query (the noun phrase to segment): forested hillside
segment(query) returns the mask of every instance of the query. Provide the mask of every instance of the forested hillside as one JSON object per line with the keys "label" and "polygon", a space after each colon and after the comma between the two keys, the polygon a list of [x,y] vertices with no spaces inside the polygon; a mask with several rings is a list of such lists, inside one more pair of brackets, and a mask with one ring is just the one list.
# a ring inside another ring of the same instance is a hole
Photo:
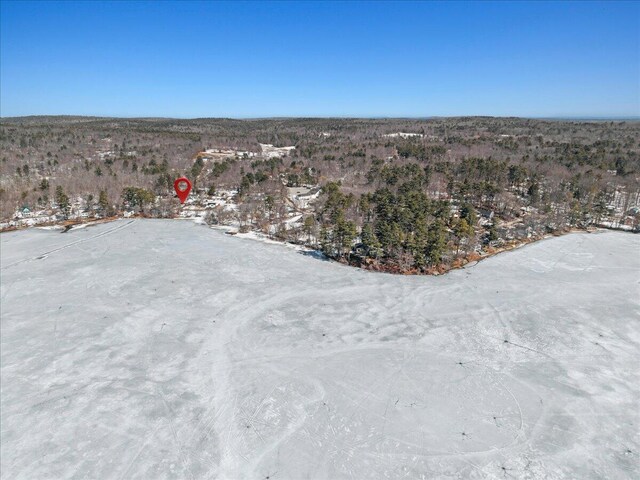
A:
{"label": "forested hillside", "polygon": [[[638,231],[640,220],[640,123],[628,121],[567,121],[480,117],[419,119],[274,119],[252,120],[208,119],[180,120],[156,119],[119,119],[76,117],[24,117],[0,121],[1,175],[0,187],[2,228],[137,214],[155,217],[198,216],[212,224],[227,225],[241,232],[253,231],[318,248],[334,259],[373,269],[414,273],[442,271],[512,245],[571,229],[600,226]],[[173,192],[173,180],[182,174],[192,179],[195,189],[186,205],[181,207]]]}

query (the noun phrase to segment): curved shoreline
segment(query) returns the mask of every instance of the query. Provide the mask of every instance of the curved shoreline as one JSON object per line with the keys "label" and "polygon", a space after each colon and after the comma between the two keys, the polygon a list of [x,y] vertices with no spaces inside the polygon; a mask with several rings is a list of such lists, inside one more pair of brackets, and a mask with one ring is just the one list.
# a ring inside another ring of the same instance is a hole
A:
{"label": "curved shoreline", "polygon": [[[347,266],[373,272],[407,276],[439,276],[455,270],[470,268],[487,259],[497,255],[515,250],[548,239],[574,233],[596,233],[600,231],[616,231],[626,233],[639,233],[619,228],[603,227],[571,228],[561,231],[519,240],[512,240],[499,247],[490,247],[479,254],[475,252],[467,254],[456,259],[449,265],[443,264],[422,271],[415,269],[407,269],[403,270],[394,265],[387,265],[372,262],[359,264],[343,259],[336,259],[325,255],[318,249],[305,244],[299,244],[281,240],[273,236],[254,231],[243,233],[231,230],[235,227],[222,225],[210,225],[197,221],[200,217],[190,218],[173,217],[162,220],[190,220],[197,224],[202,224],[230,235],[250,240],[292,247],[307,252],[312,252],[321,256],[323,260],[330,261]],[[89,218],[84,221],[68,220],[60,222],[49,222],[37,225],[18,227],[12,227],[0,230],[0,234],[17,231],[27,230],[31,228],[50,229],[61,229],[61,233],[65,233],[73,229],[87,227],[129,218],[135,218],[156,219],[143,215],[134,215],[129,217],[119,216],[100,218]]]}

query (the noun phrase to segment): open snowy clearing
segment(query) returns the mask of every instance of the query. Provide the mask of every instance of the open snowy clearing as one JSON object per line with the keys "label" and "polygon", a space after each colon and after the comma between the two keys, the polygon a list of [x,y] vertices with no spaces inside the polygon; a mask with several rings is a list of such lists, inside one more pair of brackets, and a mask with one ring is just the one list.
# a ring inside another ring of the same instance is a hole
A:
{"label": "open snowy clearing", "polygon": [[122,220],[64,233],[34,229],[1,234],[1,470],[3,478],[148,478],[317,479],[364,478],[635,478],[639,477],[640,321],[640,236],[621,233],[573,234],[540,242],[440,277],[404,277],[368,272],[313,258],[281,246],[230,237],[201,225],[168,220]]}

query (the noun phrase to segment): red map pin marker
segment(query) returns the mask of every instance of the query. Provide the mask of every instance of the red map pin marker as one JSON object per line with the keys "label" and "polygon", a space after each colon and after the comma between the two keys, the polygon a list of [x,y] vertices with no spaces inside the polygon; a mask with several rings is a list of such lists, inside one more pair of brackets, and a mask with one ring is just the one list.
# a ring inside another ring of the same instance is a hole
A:
{"label": "red map pin marker", "polygon": [[188,197],[190,192],[192,188],[191,182],[185,177],[180,177],[174,181],[174,188],[179,198],[182,205]]}

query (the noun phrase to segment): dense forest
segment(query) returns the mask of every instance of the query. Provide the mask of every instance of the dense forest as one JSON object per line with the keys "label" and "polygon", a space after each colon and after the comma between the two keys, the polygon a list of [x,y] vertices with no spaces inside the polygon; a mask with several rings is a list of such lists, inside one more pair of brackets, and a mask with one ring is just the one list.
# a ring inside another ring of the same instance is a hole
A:
{"label": "dense forest", "polygon": [[[241,232],[252,231],[319,249],[331,258],[367,268],[404,273],[435,273],[479,258],[504,248],[565,231],[598,226],[638,231],[640,218],[640,121],[572,121],[479,117],[416,119],[264,119],[258,120],[196,119],[190,120],[69,117],[4,118],[0,123],[0,215],[5,229],[28,225],[77,221],[125,215],[158,217],[199,216],[211,224],[227,225]],[[173,193],[173,179],[185,174],[195,185],[187,206],[181,206]]]}

